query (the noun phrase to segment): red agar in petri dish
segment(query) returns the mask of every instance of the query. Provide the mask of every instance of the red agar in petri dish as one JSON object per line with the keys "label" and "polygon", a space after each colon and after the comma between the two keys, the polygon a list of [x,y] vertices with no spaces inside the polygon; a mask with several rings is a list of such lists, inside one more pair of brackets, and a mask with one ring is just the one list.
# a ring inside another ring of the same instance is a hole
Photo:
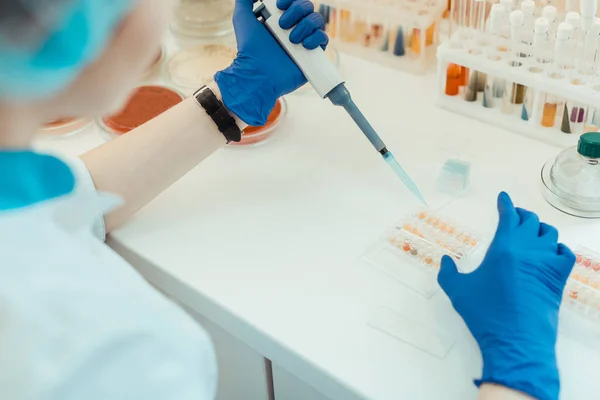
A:
{"label": "red agar in petri dish", "polygon": [[142,125],[183,101],[183,96],[175,91],[166,87],[160,86],[142,86],[137,88],[122,111],[112,116],[102,118],[100,125],[109,132],[118,135],[124,134]]}

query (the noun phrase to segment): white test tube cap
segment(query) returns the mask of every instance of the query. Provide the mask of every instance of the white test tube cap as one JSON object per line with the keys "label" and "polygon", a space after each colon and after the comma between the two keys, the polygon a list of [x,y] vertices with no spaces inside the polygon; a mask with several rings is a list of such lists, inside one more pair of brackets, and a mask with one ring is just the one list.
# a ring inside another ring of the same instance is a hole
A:
{"label": "white test tube cap", "polygon": [[574,29],[578,28],[580,24],[580,14],[577,12],[568,12],[565,17],[565,22],[566,22],[572,25]]}
{"label": "white test tube cap", "polygon": [[536,34],[546,34],[550,31],[549,30],[550,23],[548,19],[542,17],[535,19],[534,32]]}
{"label": "white test tube cap", "polygon": [[574,29],[572,25],[571,24],[566,22],[561,22],[563,23],[560,23],[557,30],[557,34],[556,38],[557,42],[562,41],[568,41],[571,37]]}
{"label": "white test tube cap", "polygon": [[542,17],[546,18],[547,19],[551,22],[555,22],[557,12],[557,8],[551,5],[546,5],[542,10]]}
{"label": "white test tube cap", "polygon": [[587,19],[591,19],[590,20],[595,17],[597,10],[597,0],[580,0],[580,13],[582,17],[582,18]]}
{"label": "white test tube cap", "polygon": [[513,27],[522,27],[522,26],[524,22],[524,14],[522,10],[514,10],[509,14],[509,18],[510,26]]}
{"label": "white test tube cap", "polygon": [[504,17],[505,9],[501,4],[495,3],[497,4],[493,4],[491,9],[490,14],[489,26],[490,34],[494,36],[498,36],[501,34],[502,26],[502,21]]}
{"label": "white test tube cap", "polygon": [[535,9],[535,2],[532,0],[525,0],[521,2],[521,11],[522,9],[524,15],[528,17],[533,16]]}
{"label": "white test tube cap", "polygon": [[513,10],[509,15],[510,29],[510,33],[512,40],[520,40],[521,30],[523,26],[524,22],[524,16],[522,10]]}

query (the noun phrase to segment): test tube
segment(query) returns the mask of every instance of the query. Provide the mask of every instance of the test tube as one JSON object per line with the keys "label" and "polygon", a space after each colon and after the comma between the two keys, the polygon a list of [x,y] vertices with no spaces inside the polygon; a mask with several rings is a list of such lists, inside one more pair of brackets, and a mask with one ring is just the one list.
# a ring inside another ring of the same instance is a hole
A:
{"label": "test tube", "polygon": [[[468,6],[468,0],[456,0],[458,3],[458,23],[457,30],[460,41],[464,43],[468,38],[467,20]],[[460,80],[460,86],[466,86],[468,81],[469,73],[469,69],[461,65]]]}
{"label": "test tube", "polygon": [[581,26],[584,34],[588,32],[592,27],[594,23],[596,17],[597,7],[597,0],[580,0]]}
{"label": "test tube", "polygon": [[571,44],[569,52],[570,55],[574,60],[577,55],[576,52],[576,48],[579,44],[581,39],[580,19],[581,19],[579,12],[568,12],[565,17],[565,22],[569,23],[573,28],[573,32],[571,40]]}
{"label": "test tube", "polygon": [[[524,20],[524,13],[520,10],[514,10],[509,14],[511,35],[511,50],[509,64],[512,67],[520,67],[522,64],[521,59],[528,53],[528,47],[523,45],[520,40],[522,36],[522,32]],[[526,91],[526,89],[523,85],[513,82],[506,81],[503,95],[502,112],[506,114],[513,114],[522,108]]]}
{"label": "test tube", "polygon": [[[461,48],[462,44],[460,38],[460,27],[459,23],[460,19],[460,9],[461,1],[450,1],[449,24],[449,42],[451,48]],[[446,73],[446,79],[445,94],[449,96],[454,96],[458,95],[460,91],[461,81],[462,67],[457,64],[450,63],[447,68]]]}
{"label": "test tube", "polygon": [[[475,0],[470,12],[471,27],[470,32],[471,37],[469,41],[469,52],[473,54],[481,54],[481,50],[480,47],[484,39],[485,29],[484,30],[485,24],[486,0]],[[485,90],[485,74],[479,71],[470,71],[467,85],[465,89],[465,100],[469,102],[475,102],[477,99],[477,93]]]}
{"label": "test tube", "polygon": [[547,19],[549,21],[550,25],[550,29],[549,30],[551,39],[555,36],[556,32],[556,22],[557,8],[551,5],[548,5],[542,8],[542,17]]}
{"label": "test tube", "polygon": [[[582,22],[584,30],[583,44],[578,66],[574,73],[569,83],[576,85],[581,85],[589,83],[594,77],[594,75],[597,71],[597,56],[598,52],[597,47],[598,41],[600,34],[600,21],[595,19],[590,27],[586,27],[585,20],[583,18]],[[597,131],[600,124],[600,111],[591,105],[584,114],[584,126],[583,130],[587,132],[592,131]],[[578,114],[582,112],[579,110],[585,107],[581,104],[577,104],[581,108],[576,110]]]}
{"label": "test tube", "polygon": [[524,0],[521,4],[521,10],[523,13],[523,19],[522,36],[521,41],[527,45],[527,47],[531,47],[533,40],[534,22],[535,2],[532,0]]}
{"label": "test tube", "polygon": [[[532,56],[536,64],[529,68],[529,71],[533,73],[539,73],[543,72],[545,65],[551,61],[552,55],[552,44],[550,41],[549,33],[550,25],[548,20],[544,18],[536,18],[534,25],[533,41],[531,49]],[[523,109],[521,115],[522,119],[528,121],[532,119],[537,111],[537,105],[535,104],[536,92],[528,87],[523,104]],[[537,115],[535,115],[535,120],[537,120]]]}
{"label": "test tube", "polygon": [[[557,32],[556,40],[554,48],[554,61],[549,71],[548,75],[554,79],[563,79],[568,73],[570,61],[567,59],[568,55],[568,48],[573,30],[570,24],[564,22],[559,25]],[[545,94],[542,113],[541,125],[545,127],[554,127],[557,121],[560,121],[565,105],[565,101],[561,98],[553,94]],[[569,124],[567,119],[567,124],[561,123],[561,130],[565,124],[565,129]]]}
{"label": "test tube", "polygon": [[[578,134],[583,133],[585,126],[585,120],[586,108],[584,104],[568,99],[565,102],[564,112],[561,124],[561,131],[565,133],[573,133]],[[582,30],[580,26],[580,15],[576,12],[568,12],[565,18],[565,22],[570,24],[573,29],[570,42],[565,56],[566,64],[566,68],[571,70],[570,74],[574,75],[575,60],[578,58],[579,54],[578,48],[583,45],[583,41]],[[577,77],[573,75],[572,79]]]}
{"label": "test tube", "polygon": [[[505,16],[505,12],[504,7],[500,4],[494,4],[491,9],[489,23],[489,30],[490,42],[487,47],[488,51],[487,58],[493,60],[498,61],[504,58],[508,49],[504,41],[501,37],[502,23]],[[502,105],[505,81],[495,77],[487,76],[483,97],[483,106],[487,108],[494,108]]]}
{"label": "test tube", "polygon": [[502,6],[503,12],[503,17],[501,23],[501,36],[505,39],[510,39],[510,31],[509,16],[511,12],[512,12],[514,8],[514,4],[513,0],[500,0],[499,4]]}

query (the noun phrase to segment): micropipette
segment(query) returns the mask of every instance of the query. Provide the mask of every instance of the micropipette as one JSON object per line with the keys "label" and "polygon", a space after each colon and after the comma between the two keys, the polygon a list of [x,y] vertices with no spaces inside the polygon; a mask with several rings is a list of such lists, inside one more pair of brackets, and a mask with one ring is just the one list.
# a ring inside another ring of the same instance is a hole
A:
{"label": "micropipette", "polygon": [[328,98],[334,105],[343,107],[370,142],[405,185],[419,200],[425,204],[425,200],[416,185],[396,160],[355,103],[346,87],[345,82],[334,65],[330,61],[324,51],[320,48],[313,50],[307,50],[300,44],[292,44],[289,38],[289,32],[280,27],[279,21],[283,13],[276,5],[277,0],[260,0],[254,10],[254,14],[267,28],[299,68],[321,98]]}

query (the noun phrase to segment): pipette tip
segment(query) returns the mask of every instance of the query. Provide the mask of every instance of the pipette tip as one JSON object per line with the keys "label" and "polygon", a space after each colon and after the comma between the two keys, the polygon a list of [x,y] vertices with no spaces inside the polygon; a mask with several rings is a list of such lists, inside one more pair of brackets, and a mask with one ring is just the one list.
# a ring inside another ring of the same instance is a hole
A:
{"label": "pipette tip", "polygon": [[422,204],[428,207],[427,202],[412,179],[408,175],[396,160],[391,152],[386,149],[384,149],[380,152],[386,162],[392,169],[404,184]]}

